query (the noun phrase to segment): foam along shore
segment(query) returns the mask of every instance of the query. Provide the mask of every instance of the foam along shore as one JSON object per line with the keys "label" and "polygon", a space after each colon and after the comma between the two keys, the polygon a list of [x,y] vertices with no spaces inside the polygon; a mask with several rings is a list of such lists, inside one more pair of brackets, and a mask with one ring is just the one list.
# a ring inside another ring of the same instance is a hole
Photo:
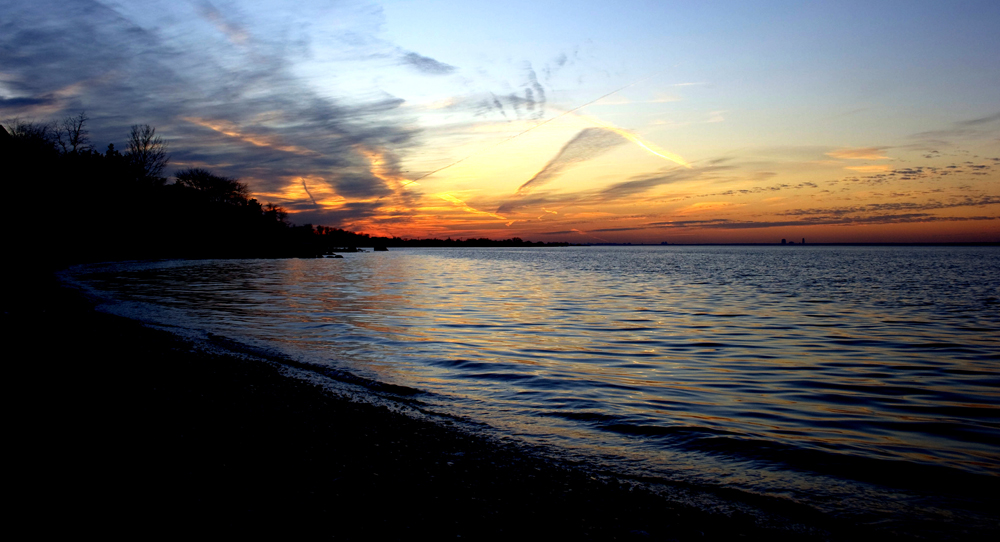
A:
{"label": "foam along shore", "polygon": [[733,501],[722,512],[669,498],[638,481],[589,468],[584,457],[577,465],[549,459],[509,442],[500,442],[364,403],[354,403],[287,376],[268,363],[202,351],[173,335],[96,311],[73,292],[44,277],[30,288],[30,296],[4,302],[3,326],[8,355],[20,351],[8,364],[8,397],[14,398],[15,433],[9,444],[17,450],[17,476],[12,488],[19,502],[12,515],[44,532],[97,532],[117,536],[224,531],[302,533],[343,539],[466,538],[717,540],[745,539],[826,540],[891,535],[841,523],[793,503],[720,491],[712,498]]}

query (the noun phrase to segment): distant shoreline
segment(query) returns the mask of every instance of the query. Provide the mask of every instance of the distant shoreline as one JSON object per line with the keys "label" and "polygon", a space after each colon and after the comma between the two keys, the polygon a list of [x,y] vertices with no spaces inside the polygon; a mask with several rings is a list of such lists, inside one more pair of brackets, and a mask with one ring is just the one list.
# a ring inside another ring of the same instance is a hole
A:
{"label": "distant shoreline", "polygon": [[918,242],[906,243],[894,242],[890,243],[886,242],[868,243],[861,242],[807,243],[796,242],[783,244],[779,242],[775,243],[644,243],[595,243],[573,244],[569,246],[793,246],[913,246],[1000,246],[1000,241],[994,242]]}
{"label": "distant shoreline", "polygon": [[[831,243],[805,243],[797,242],[783,244],[779,243],[562,243],[525,245],[477,244],[473,243],[448,245],[432,244],[421,244],[417,241],[413,244],[399,245],[394,244],[380,245],[391,249],[398,248],[553,248],[576,247],[651,247],[728,246],[752,246],[756,247],[765,246],[830,246],[889,247],[1000,247],[1000,241],[995,242],[939,242],[887,243],[871,243],[853,242]],[[358,245],[359,248],[372,248],[372,245]]]}

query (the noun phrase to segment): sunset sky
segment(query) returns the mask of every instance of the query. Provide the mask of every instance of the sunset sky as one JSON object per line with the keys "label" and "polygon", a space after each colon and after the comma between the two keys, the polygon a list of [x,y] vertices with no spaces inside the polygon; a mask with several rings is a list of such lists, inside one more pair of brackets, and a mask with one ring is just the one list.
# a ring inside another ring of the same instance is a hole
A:
{"label": "sunset sky", "polygon": [[388,0],[376,2],[314,0],[196,1],[0,0],[0,119],[51,121],[86,111],[95,148],[122,147],[131,124],[149,123],[169,142],[170,171],[199,166],[246,181],[259,200],[283,205],[293,221],[403,237],[519,237],[540,241],[661,243],[810,241],[815,242],[937,241],[1000,241],[1000,1],[726,2]]}

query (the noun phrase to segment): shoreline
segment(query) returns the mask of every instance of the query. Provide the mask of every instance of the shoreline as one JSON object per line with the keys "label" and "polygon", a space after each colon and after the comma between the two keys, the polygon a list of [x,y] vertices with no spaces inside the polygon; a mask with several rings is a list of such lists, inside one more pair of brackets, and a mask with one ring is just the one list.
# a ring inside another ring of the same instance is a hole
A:
{"label": "shoreline", "polygon": [[844,524],[804,506],[722,490],[718,497],[740,504],[725,514],[666,499],[638,481],[612,475],[596,475],[584,466],[549,460],[518,447],[365,403],[354,403],[302,381],[281,375],[278,368],[267,363],[201,351],[179,337],[118,317],[96,312],[80,295],[57,284],[50,274],[35,277],[5,303],[3,318],[8,344],[28,346],[8,385],[18,404],[15,433],[23,480],[13,484],[21,498],[20,517],[69,532],[97,530],[114,535],[202,531],[205,524],[224,532],[281,532],[349,539],[400,539],[422,534],[442,538],[505,539],[509,538],[699,540],[835,540],[876,537],[893,539],[893,532]]}

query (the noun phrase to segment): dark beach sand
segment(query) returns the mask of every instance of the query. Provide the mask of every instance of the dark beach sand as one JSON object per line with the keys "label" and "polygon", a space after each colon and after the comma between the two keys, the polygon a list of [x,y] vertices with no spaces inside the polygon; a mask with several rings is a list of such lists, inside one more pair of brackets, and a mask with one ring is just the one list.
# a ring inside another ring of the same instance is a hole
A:
{"label": "dark beach sand", "polygon": [[274,366],[259,361],[200,352],[173,335],[97,312],[72,291],[61,289],[50,276],[35,276],[32,284],[8,285],[3,317],[8,415],[14,429],[6,448],[15,450],[5,486],[18,504],[8,508],[8,516],[40,535],[97,533],[104,536],[149,538],[168,533],[188,537],[216,533],[273,534],[344,539],[410,539],[416,537],[483,539],[832,540],[891,536],[865,527],[846,525],[802,507],[777,500],[718,493],[715,497],[737,500],[746,512],[720,512],[662,497],[633,480],[588,470],[587,464],[559,463],[510,443],[501,443],[431,422],[415,420],[380,407],[349,402],[303,382],[282,376]]}

